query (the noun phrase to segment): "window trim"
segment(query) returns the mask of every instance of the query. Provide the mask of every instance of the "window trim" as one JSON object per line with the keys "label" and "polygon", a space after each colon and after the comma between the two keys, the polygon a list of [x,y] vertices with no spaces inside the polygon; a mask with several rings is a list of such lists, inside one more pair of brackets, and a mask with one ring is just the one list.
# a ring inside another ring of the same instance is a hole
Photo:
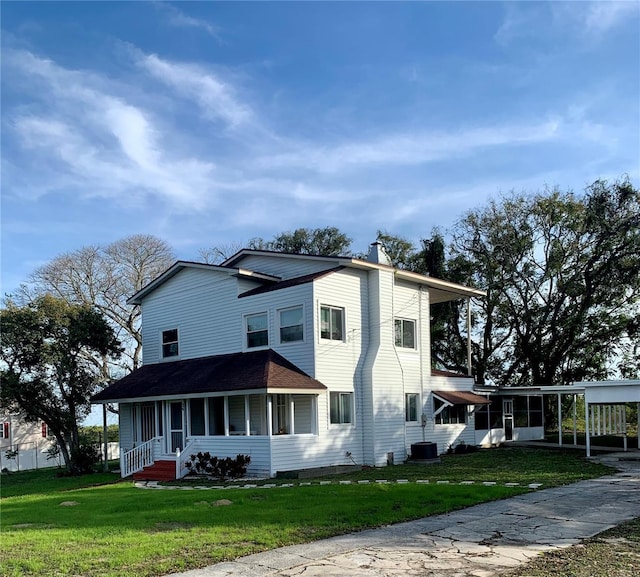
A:
{"label": "window trim", "polygon": [[[174,327],[169,329],[164,329],[160,331],[161,358],[162,359],[170,359],[179,358],[180,354],[180,331],[178,327]],[[175,331],[176,335],[175,341],[171,341],[165,342],[165,333],[169,333]],[[176,350],[175,354],[165,354],[165,346],[171,347],[171,345],[176,345]]]}
{"label": "window trim", "polygon": [[[268,310],[245,314],[244,317],[244,350],[255,350],[267,348],[269,347],[270,340],[269,327],[269,314]],[[266,328],[259,331],[251,331],[251,334],[266,332],[266,344],[252,345],[249,344],[249,318],[258,316],[262,316],[266,317]]]}
{"label": "window trim", "polygon": [[[296,343],[305,343],[305,310],[304,305],[301,304],[277,309],[278,329],[278,340],[279,344],[286,345]],[[301,323],[292,325],[283,325],[281,314],[288,311],[296,310],[297,309],[301,309]],[[282,340],[282,329],[301,326],[302,337],[300,339],[292,340]]]}
{"label": "window trim", "polygon": [[[355,422],[354,391],[329,391],[329,422],[331,426],[354,426]],[[338,400],[337,410],[338,408],[338,420],[334,422],[332,411],[332,399],[337,396]],[[349,420],[345,422],[345,416],[343,412],[344,404],[343,399],[348,398],[349,414]]]}
{"label": "window trim", "polygon": [[[407,351],[413,351],[417,350],[418,346],[417,337],[417,322],[415,319],[411,319],[402,317],[394,317],[394,345],[397,349],[401,349]],[[404,323],[411,323],[413,327],[413,346],[405,346],[404,341]],[[398,333],[397,324],[401,323],[402,330]],[[402,343],[398,344],[398,334],[400,334],[401,338],[401,342]]]}
{"label": "window trim", "polygon": [[[405,393],[405,423],[409,424],[414,423],[418,423],[419,421],[420,394],[418,393]],[[415,418],[409,418],[413,415],[410,414],[412,407],[415,411]],[[410,398],[415,400],[415,406],[411,407]]]}
{"label": "window trim", "polygon": [[[321,341],[328,342],[334,342],[338,343],[342,342],[346,342],[346,312],[345,307],[330,305],[321,303],[319,306],[319,315],[318,319],[319,331],[319,337]],[[341,330],[340,338],[332,338],[331,311],[340,311],[341,315],[341,325],[340,332]],[[322,313],[323,309],[327,309],[329,312],[329,330],[328,332],[330,336],[327,337],[323,336],[322,322]]]}

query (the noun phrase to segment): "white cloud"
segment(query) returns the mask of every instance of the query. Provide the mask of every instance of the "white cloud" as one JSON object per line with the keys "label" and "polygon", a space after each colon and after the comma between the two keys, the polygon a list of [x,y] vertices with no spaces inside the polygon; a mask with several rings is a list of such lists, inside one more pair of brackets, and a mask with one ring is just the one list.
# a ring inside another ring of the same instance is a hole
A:
{"label": "white cloud", "polygon": [[205,20],[195,18],[187,15],[176,7],[166,2],[155,2],[154,4],[158,10],[166,14],[168,23],[174,27],[185,28],[200,29],[221,42],[220,32],[219,28],[215,27]]}
{"label": "white cloud", "polygon": [[[630,18],[636,18],[640,13],[640,3],[634,0],[620,1],[609,0],[605,1],[588,2],[580,5],[580,7],[571,6],[571,10],[564,10],[566,18],[573,18],[579,26],[583,26],[585,34],[603,34],[623,24]],[[554,10],[559,10],[559,6],[554,6]]]}
{"label": "white cloud", "polygon": [[175,63],[164,60],[155,55],[140,55],[137,64],[149,74],[183,96],[197,103],[203,115],[211,120],[221,120],[232,128],[247,123],[253,118],[252,108],[238,98],[233,87],[210,71],[196,65]]}
{"label": "white cloud", "polygon": [[35,196],[58,190],[68,189],[81,197],[103,197],[116,198],[125,203],[136,203],[144,196],[157,196],[171,203],[180,210],[194,210],[211,203],[215,196],[215,165],[191,157],[169,147],[171,140],[155,122],[153,113],[108,92],[108,80],[92,75],[66,69],[30,53],[5,51],[12,74],[18,74],[22,83],[31,83],[31,101],[27,108],[17,108],[11,115],[10,125],[23,149],[32,156],[31,161],[38,169],[31,177]]}
{"label": "white cloud", "polygon": [[259,166],[266,169],[277,169],[297,167],[322,173],[333,173],[367,165],[392,166],[420,165],[444,159],[464,157],[487,147],[510,146],[531,143],[550,141],[559,138],[561,126],[559,120],[550,120],[536,124],[508,125],[493,127],[469,128],[455,132],[427,133],[401,133],[381,136],[367,141],[356,141],[320,146],[312,144],[298,144],[293,152],[264,156],[256,161]]}
{"label": "white cloud", "polygon": [[509,2],[505,4],[504,18],[494,36],[497,43],[505,47],[517,40],[542,39],[547,35],[561,35],[566,40],[598,38],[624,24],[630,19],[637,19],[640,12],[640,3],[636,0],[602,0],[591,2],[574,1],[570,2]]}

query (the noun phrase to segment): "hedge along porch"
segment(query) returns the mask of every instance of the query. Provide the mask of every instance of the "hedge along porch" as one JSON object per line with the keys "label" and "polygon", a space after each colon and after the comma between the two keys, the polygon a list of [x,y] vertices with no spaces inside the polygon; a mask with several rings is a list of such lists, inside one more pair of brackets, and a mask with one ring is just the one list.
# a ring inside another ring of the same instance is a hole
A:
{"label": "hedge along porch", "polygon": [[249,471],[253,474],[270,475],[279,469],[294,446],[297,454],[311,451],[317,434],[318,397],[326,395],[326,387],[270,349],[248,353],[240,353],[143,366],[93,398],[95,403],[120,402],[121,443],[124,450],[121,459],[121,475],[127,476],[155,463],[175,464],[175,477],[179,478],[186,473],[184,464],[193,453],[208,451],[222,457],[234,457],[239,454],[251,456]]}
{"label": "hedge along porch", "polygon": [[[477,387],[477,392],[488,396],[492,401],[490,406],[482,408],[488,414],[476,415],[476,443],[486,446],[512,441],[544,440],[543,397],[549,395],[556,397],[557,422],[561,424],[564,417],[562,410],[562,398],[567,395],[573,396],[572,412],[574,445],[577,445],[577,396],[583,396],[585,403],[586,455],[591,456],[591,438],[606,435],[622,435],[625,452],[627,448],[627,426],[625,406],[629,404],[636,404],[638,408],[638,443],[640,447],[640,380],[578,382],[570,385],[559,386],[505,387]],[[562,429],[560,425],[558,432],[558,445],[563,446]]]}

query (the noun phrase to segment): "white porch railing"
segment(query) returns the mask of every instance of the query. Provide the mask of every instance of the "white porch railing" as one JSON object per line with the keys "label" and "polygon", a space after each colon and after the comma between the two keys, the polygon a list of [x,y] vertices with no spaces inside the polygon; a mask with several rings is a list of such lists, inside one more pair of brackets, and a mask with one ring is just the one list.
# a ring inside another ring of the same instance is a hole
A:
{"label": "white porch railing", "polygon": [[186,462],[190,460],[190,456],[196,449],[198,442],[197,440],[187,440],[187,444],[185,448],[181,450],[178,449],[176,452],[176,479],[180,479],[189,473],[189,469],[185,465]]}
{"label": "white porch railing", "polygon": [[125,478],[137,472],[154,463],[154,451],[155,445],[161,442],[162,437],[156,437],[146,442],[135,447],[129,451],[123,452],[120,457],[121,477]]}

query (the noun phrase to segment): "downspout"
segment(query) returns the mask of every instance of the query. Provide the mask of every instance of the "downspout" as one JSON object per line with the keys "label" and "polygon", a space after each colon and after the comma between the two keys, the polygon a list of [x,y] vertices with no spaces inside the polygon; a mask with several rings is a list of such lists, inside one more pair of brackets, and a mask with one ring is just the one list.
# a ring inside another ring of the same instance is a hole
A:
{"label": "downspout", "polygon": [[471,335],[471,299],[469,296],[467,299],[467,364],[468,376],[471,377],[472,375],[472,358]]}
{"label": "downspout", "polygon": [[[424,360],[423,356],[424,348],[422,338],[420,338],[419,370],[420,372],[420,387],[421,391],[420,398],[421,407],[420,414],[423,442],[426,442],[426,418],[424,406]],[[423,331],[422,310],[423,286],[419,285],[419,311],[420,333],[420,337],[422,337]],[[429,336],[430,338],[430,321],[429,323]],[[429,338],[429,346],[431,346],[431,339]]]}

